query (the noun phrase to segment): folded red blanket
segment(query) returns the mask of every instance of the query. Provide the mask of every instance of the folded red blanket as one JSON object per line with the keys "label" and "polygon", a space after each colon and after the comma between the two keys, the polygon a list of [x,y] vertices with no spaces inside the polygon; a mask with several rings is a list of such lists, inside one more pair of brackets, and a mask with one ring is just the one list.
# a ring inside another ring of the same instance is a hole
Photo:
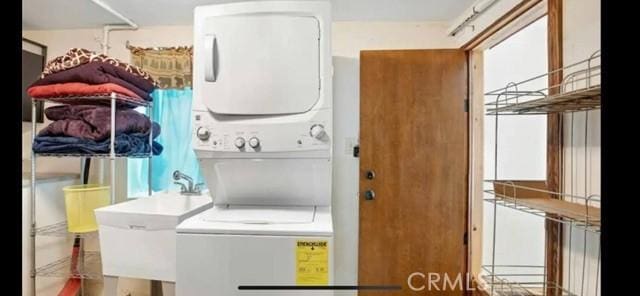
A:
{"label": "folded red blanket", "polygon": [[132,74],[121,68],[104,62],[90,62],[85,64],[49,75],[34,82],[31,86],[49,85],[53,84],[73,82],[78,82],[90,84],[95,84],[114,83],[130,90],[146,100],[151,100],[149,93],[154,90],[154,85],[148,81],[136,75]]}
{"label": "folded red blanket", "polygon": [[28,94],[32,97],[37,98],[62,97],[69,96],[92,96],[98,94],[104,94],[114,92],[143,101],[143,99],[131,91],[119,85],[112,83],[108,83],[93,85],[76,82],[71,82],[67,83],[37,86],[33,86],[27,89]]}
{"label": "folded red blanket", "polygon": [[[38,136],[65,136],[101,141],[109,138],[111,129],[111,112],[110,107],[89,105],[62,105],[50,107],[45,110],[46,117],[53,122],[39,132]],[[116,135],[123,133],[127,134],[136,133],[146,134],[152,125],[149,118],[143,114],[131,109],[124,110],[116,110]]]}

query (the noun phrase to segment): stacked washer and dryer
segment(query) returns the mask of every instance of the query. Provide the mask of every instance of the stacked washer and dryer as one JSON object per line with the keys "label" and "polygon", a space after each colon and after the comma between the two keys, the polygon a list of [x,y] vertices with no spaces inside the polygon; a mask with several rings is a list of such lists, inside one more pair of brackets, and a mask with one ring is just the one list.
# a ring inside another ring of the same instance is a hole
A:
{"label": "stacked washer and dryer", "polygon": [[193,144],[214,203],[212,208],[186,220],[177,227],[177,254],[176,293],[180,296],[219,295],[246,295],[272,293],[276,295],[331,295],[330,291],[291,290],[270,292],[259,286],[281,286],[330,285],[333,281],[333,229],[331,211],[332,144],[332,84],[330,3],[326,2],[302,1],[264,1],[203,6],[195,8],[194,33],[194,65]]}

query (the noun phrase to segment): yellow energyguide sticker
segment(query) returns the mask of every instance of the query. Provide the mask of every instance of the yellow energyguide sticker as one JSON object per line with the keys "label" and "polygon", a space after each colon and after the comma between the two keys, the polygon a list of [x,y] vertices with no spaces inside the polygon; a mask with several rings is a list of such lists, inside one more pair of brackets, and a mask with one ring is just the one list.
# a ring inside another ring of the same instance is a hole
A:
{"label": "yellow energyguide sticker", "polygon": [[298,240],[296,248],[296,285],[328,285],[329,276],[328,273],[328,242],[325,240]]}

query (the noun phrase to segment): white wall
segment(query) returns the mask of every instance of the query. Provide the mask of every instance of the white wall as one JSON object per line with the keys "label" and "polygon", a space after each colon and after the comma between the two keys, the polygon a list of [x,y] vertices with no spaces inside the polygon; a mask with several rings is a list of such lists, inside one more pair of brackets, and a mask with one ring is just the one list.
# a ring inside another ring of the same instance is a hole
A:
{"label": "white wall", "polygon": [[[564,155],[564,192],[581,196],[600,194],[601,161],[600,146],[600,110],[579,113],[563,115]],[[600,251],[599,236],[588,232],[585,239],[585,232],[579,229],[565,227],[564,232],[564,286],[574,293],[587,296],[600,295],[600,274],[599,255]],[[600,0],[563,0],[563,65],[569,65],[588,58],[592,53],[601,48],[600,39]],[[593,206],[599,206],[599,203],[594,203]],[[586,132],[584,126],[588,125]]]}
{"label": "white wall", "polygon": [[446,36],[447,23],[443,22],[333,22],[333,33],[332,43],[334,56],[355,58],[359,58],[359,50],[390,49],[417,49],[440,48],[456,48],[455,40]]}
{"label": "white wall", "polygon": [[[536,116],[498,116],[498,146],[497,179],[518,180],[546,180],[546,116],[534,115]],[[547,72],[547,31],[546,17],[535,22],[491,49],[484,51],[484,75],[485,91],[492,91],[504,87],[510,82],[518,82]],[[495,265],[532,265],[543,266],[545,257],[544,218],[529,215],[513,209],[497,206]],[[495,130],[496,116],[485,116],[484,169],[485,179],[495,179]],[[483,243],[483,264],[488,265],[492,264],[494,203],[484,202]],[[534,89],[545,88],[548,81],[545,79],[528,86]],[[520,269],[520,273],[542,272],[542,269]],[[492,102],[496,100],[496,96],[485,96],[485,102]],[[485,184],[486,189],[492,189],[492,184]],[[513,280],[526,280],[522,278],[506,278]],[[495,273],[505,273],[502,269]],[[541,280],[540,276],[531,280]],[[486,197],[493,198],[488,193]]]}
{"label": "white wall", "polygon": [[[352,156],[352,146],[357,143],[359,127],[359,51],[366,49],[406,49],[451,48],[456,47],[454,40],[446,37],[446,23],[432,22],[334,22],[332,39],[334,72],[334,151],[333,210],[336,246],[335,263],[335,284],[357,284],[358,232],[358,159]],[[137,31],[114,31],[110,38],[110,55],[125,61],[129,61],[129,54],[125,47],[126,40],[137,46],[175,46],[192,44],[192,28],[188,26],[177,26],[173,27],[155,27],[143,28]],[[96,39],[101,37],[101,29],[90,30],[23,31],[23,36],[49,46],[49,58],[62,54],[70,47],[81,47],[101,51]]]}

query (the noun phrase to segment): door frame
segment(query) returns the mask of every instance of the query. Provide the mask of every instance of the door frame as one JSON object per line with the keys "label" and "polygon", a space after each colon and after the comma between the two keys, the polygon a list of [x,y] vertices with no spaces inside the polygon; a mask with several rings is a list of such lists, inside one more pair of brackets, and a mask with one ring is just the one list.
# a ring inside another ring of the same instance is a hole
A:
{"label": "door frame", "polygon": [[[470,40],[460,47],[468,52],[469,62],[469,194],[468,230],[469,228],[468,262],[473,287],[477,286],[482,263],[483,183],[484,158],[483,143],[484,118],[483,51],[498,44],[542,17],[547,15],[548,51],[548,70],[551,71],[562,68],[562,0],[525,0],[515,6]],[[547,129],[547,181],[551,186],[550,190],[558,192],[561,188],[562,165],[562,119],[560,115],[549,115]],[[562,227],[556,222],[545,220],[546,248],[551,251],[546,253],[547,279],[562,284]],[[562,78],[562,74],[553,76],[548,82],[550,86],[558,83]],[[485,292],[477,295],[487,295]]]}

